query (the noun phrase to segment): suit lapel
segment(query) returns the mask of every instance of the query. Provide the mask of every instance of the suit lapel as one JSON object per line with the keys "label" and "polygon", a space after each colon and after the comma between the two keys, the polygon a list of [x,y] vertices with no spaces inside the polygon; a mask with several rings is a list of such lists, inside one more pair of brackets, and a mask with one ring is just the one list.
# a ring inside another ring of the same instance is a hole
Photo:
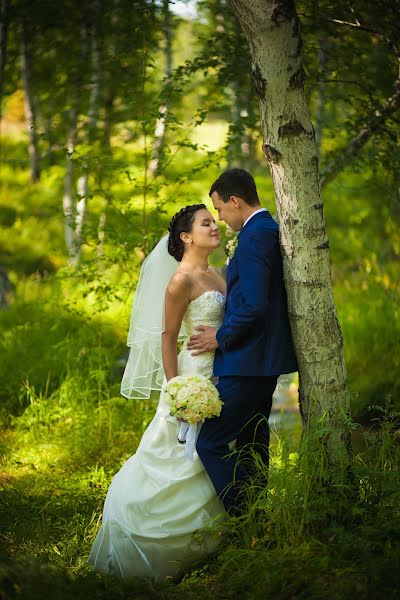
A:
{"label": "suit lapel", "polygon": [[234,258],[230,259],[227,267],[226,276],[227,288],[229,288],[232,278],[234,272],[237,267],[234,262],[236,254],[239,250],[239,240],[240,236],[244,229],[251,228],[259,219],[272,218],[269,211],[262,211],[252,217],[248,223],[239,231],[238,236],[238,244],[236,248]]}

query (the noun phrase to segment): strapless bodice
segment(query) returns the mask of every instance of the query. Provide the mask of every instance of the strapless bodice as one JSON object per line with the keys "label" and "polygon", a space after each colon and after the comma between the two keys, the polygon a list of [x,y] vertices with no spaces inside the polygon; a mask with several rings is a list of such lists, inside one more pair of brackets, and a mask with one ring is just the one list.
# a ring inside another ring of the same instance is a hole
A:
{"label": "strapless bodice", "polygon": [[186,345],[191,336],[196,333],[196,326],[203,325],[219,328],[222,322],[225,306],[225,297],[221,292],[214,290],[205,292],[190,303],[183,318],[186,334],[186,338],[178,358],[178,371],[180,375],[187,374],[200,374],[209,378],[212,378],[213,367],[214,352],[208,352],[194,357],[187,349]]}
{"label": "strapless bodice", "polygon": [[225,298],[223,294],[215,290],[205,292],[195,299],[196,300],[191,301],[183,318],[186,333],[186,337],[189,338],[196,332],[195,327],[199,325],[204,325],[218,328],[221,324],[224,312]]}

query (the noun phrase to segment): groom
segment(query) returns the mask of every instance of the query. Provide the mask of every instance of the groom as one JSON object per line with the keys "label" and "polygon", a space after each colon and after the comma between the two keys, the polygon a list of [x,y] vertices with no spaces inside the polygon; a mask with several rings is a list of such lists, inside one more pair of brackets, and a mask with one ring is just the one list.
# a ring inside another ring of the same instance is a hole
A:
{"label": "groom", "polygon": [[231,514],[239,513],[239,487],[250,475],[248,461],[239,460],[229,451],[229,443],[236,439],[236,451],[251,445],[268,465],[269,428],[268,421],[278,375],[298,370],[290,332],[279,242],[279,227],[267,210],[261,207],[253,177],[245,170],[235,168],[226,170],[212,185],[209,193],[220,220],[226,222],[234,231],[238,231],[237,245],[232,249],[227,271],[227,295],[225,316],[220,329],[200,326],[188,345],[195,355],[215,349],[214,374],[220,379],[217,387],[224,405],[220,417],[204,421],[197,443],[197,451],[208,474],[227,511]]}

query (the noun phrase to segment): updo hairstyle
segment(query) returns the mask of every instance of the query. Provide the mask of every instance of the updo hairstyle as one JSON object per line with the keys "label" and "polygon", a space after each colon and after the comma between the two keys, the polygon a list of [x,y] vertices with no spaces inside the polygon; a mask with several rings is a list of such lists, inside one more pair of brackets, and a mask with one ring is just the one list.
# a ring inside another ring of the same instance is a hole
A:
{"label": "updo hairstyle", "polygon": [[194,220],[195,213],[199,210],[207,208],[204,204],[196,204],[194,205],[189,205],[183,208],[174,215],[168,228],[169,233],[168,248],[169,254],[175,258],[179,262],[181,262],[184,252],[185,244],[180,237],[181,233],[190,233]]}

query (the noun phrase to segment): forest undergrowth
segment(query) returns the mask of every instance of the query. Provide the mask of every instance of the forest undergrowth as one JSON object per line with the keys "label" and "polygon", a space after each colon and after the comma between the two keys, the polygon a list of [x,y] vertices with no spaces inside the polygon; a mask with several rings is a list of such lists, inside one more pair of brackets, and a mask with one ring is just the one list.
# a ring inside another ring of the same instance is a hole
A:
{"label": "forest undergrowth", "polygon": [[87,563],[87,556],[100,523],[102,506],[112,476],[135,449],[154,412],[154,402],[127,401],[118,395],[119,374],[110,369],[110,360],[116,357],[118,345],[108,347],[108,363],[98,346],[102,334],[98,327],[85,323],[71,339],[79,346],[79,334],[92,341],[91,350],[79,370],[67,362],[65,375],[58,388],[50,384],[39,393],[28,381],[24,385],[21,411],[3,423],[1,441],[0,514],[1,534],[0,598],[80,598],[89,595],[98,598],[245,598],[359,598],[398,597],[400,590],[400,441],[398,433],[398,414],[393,411],[390,400],[382,407],[373,407],[375,418],[369,430],[352,423],[356,445],[351,465],[343,465],[343,473],[351,467],[354,477],[351,483],[341,478],[328,484],[327,458],[323,449],[324,424],[300,440],[300,430],[285,425],[285,414],[278,430],[273,430],[271,458],[267,487],[265,467],[258,465],[257,475],[247,489],[248,507],[243,515],[214,530],[221,540],[218,551],[184,575],[179,582],[121,581],[93,574]]}

